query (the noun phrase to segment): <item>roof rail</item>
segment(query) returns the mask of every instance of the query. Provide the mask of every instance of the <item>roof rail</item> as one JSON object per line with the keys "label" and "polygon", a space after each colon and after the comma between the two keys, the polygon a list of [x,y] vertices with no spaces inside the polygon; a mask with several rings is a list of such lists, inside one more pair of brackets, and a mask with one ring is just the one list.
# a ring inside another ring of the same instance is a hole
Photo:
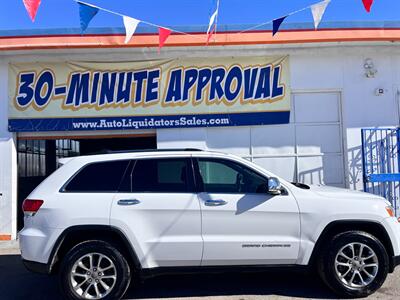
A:
{"label": "roof rail", "polygon": [[125,150],[109,150],[107,149],[98,151],[91,153],[86,154],[89,155],[93,155],[110,154],[114,154],[131,153],[150,152],[173,152],[198,151],[202,151],[204,150],[193,148],[178,148],[172,149],[174,148],[170,149],[145,149]]}

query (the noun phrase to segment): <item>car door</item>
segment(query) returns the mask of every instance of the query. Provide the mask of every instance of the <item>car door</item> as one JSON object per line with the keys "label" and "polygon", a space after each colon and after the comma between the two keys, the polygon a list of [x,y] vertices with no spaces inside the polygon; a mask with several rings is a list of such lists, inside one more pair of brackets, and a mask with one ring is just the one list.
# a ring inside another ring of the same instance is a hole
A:
{"label": "car door", "polygon": [[131,242],[143,268],[175,266],[199,266],[201,261],[202,247],[200,205],[194,189],[191,162],[189,157],[172,157],[168,158],[153,158],[139,159],[132,161],[131,166],[124,178],[112,205],[110,224],[122,229]]}
{"label": "car door", "polygon": [[229,159],[213,158],[198,158],[194,159],[195,172],[200,193],[198,195],[201,204],[202,216],[202,234],[204,242],[202,265],[242,265],[265,264],[294,264],[298,258],[300,239],[300,222],[298,206],[295,199],[287,190],[280,195],[270,195],[267,191],[267,178],[241,163]]}

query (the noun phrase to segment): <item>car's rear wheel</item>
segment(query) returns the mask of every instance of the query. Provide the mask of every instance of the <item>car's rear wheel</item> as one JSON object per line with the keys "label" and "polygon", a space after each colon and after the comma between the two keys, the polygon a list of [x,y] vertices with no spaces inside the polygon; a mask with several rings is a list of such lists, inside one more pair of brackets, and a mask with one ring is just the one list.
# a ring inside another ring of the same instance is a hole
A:
{"label": "car's rear wheel", "polygon": [[108,243],[101,241],[89,241],[77,245],[67,253],[62,262],[60,273],[60,283],[62,292],[67,299],[120,299],[128,288],[131,278],[129,265],[118,249]]}
{"label": "car's rear wheel", "polygon": [[387,276],[389,269],[389,259],[385,248],[377,238],[365,232],[357,231],[350,231],[336,235],[324,248],[321,252],[318,261],[318,267],[319,273],[324,282],[336,293],[343,297],[365,297],[370,295],[382,286]]}

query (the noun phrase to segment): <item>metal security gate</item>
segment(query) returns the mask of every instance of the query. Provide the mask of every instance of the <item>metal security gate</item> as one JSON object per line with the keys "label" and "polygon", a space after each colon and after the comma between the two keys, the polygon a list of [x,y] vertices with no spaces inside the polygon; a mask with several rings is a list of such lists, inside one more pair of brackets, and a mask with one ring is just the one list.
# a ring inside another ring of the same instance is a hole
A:
{"label": "metal security gate", "polygon": [[363,168],[363,175],[364,191],[382,196],[392,203],[398,217],[400,217],[400,157],[399,153],[400,149],[400,128],[368,128],[362,130],[362,146]]}

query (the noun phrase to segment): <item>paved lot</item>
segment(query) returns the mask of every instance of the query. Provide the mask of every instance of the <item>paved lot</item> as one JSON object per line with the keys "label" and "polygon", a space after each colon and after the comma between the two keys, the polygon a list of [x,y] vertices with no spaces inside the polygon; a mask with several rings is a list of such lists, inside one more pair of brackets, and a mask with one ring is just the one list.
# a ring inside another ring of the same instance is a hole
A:
{"label": "paved lot", "polygon": [[[135,288],[130,288],[125,299],[191,299],[230,300],[276,299],[302,299],[306,298],[321,299],[335,299],[334,295],[327,290],[318,279],[312,276],[297,272],[283,273],[270,272],[266,273],[247,274],[193,275],[167,276],[150,279]],[[7,300],[27,299],[32,300],[60,299],[57,278],[30,273],[24,269],[17,250],[5,250],[0,248],[0,300]],[[400,268],[395,273],[391,274],[381,290],[368,299],[400,299]]]}

